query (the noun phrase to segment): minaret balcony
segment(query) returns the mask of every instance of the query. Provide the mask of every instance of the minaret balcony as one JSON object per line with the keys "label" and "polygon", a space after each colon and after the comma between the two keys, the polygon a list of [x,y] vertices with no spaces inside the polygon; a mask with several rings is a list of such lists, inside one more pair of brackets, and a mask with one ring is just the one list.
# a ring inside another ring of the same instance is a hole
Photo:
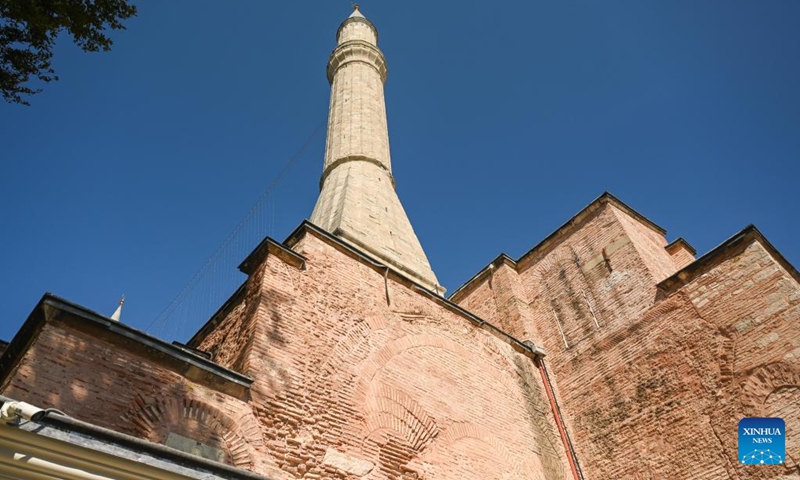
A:
{"label": "minaret balcony", "polygon": [[366,64],[374,68],[380,76],[382,82],[385,83],[388,73],[386,61],[382,52],[375,46],[365,41],[359,40],[350,40],[338,46],[331,54],[328,62],[327,73],[328,80],[332,84],[335,73],[340,68],[349,63],[357,62]]}

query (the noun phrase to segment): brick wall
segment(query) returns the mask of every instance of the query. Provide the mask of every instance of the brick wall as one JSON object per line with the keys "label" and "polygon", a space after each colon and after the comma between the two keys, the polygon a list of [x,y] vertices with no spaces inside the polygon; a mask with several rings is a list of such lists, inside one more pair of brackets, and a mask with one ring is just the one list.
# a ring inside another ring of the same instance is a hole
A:
{"label": "brick wall", "polygon": [[[534,332],[533,342],[544,346],[562,411],[587,478],[669,479],[708,478],[799,478],[797,442],[790,442],[786,467],[746,468],[737,464],[737,421],[744,416],[780,416],[787,420],[787,435],[800,435],[800,288],[796,278],[755,235],[725,247],[673,277],[669,292],[658,283],[678,269],[653,228],[611,203],[594,210],[518,261],[516,282],[510,266],[501,280],[499,269],[478,279],[459,298],[459,304],[479,310],[487,319],[498,324],[515,319],[524,324],[506,328]],[[527,314],[511,317],[499,306],[511,304],[528,307]]]}
{"label": "brick wall", "polygon": [[675,270],[680,270],[695,261],[695,252],[683,239],[679,239],[668,246],[667,251],[670,255],[675,268]]}
{"label": "brick wall", "polygon": [[[415,290],[392,274],[385,278],[383,270],[347,254],[337,242],[309,232],[293,248],[307,258],[305,270],[291,266],[272,254],[250,279],[260,284],[260,303],[254,315],[242,321],[253,323],[254,339],[246,373],[256,379],[251,395],[266,445],[278,466],[288,474],[283,478],[458,479],[469,478],[566,479],[565,455],[533,361],[452,309]],[[226,350],[227,337],[198,338],[200,348]]]}
{"label": "brick wall", "polygon": [[609,206],[637,250],[641,261],[646,265],[652,276],[656,281],[660,281],[674,273],[677,269],[670,255],[665,249],[667,244],[664,231],[660,231],[655,227],[632,216],[628,213],[613,205]]}
{"label": "brick wall", "polygon": [[800,475],[800,385],[800,284],[778,261],[759,238],[754,238],[727,252],[717,264],[692,280],[682,290],[691,300],[698,313],[716,329],[731,337],[718,354],[724,361],[728,375],[718,394],[723,398],[738,400],[723,404],[717,415],[722,437],[728,450],[735,451],[736,441],[731,429],[732,422],[724,415],[757,417],[776,416],[783,418],[787,425],[787,467]]}
{"label": "brick wall", "polygon": [[[564,479],[572,476],[536,366],[502,334],[480,326],[480,321],[365,258],[325,233],[308,227],[293,238],[293,249],[306,258],[270,253],[248,267],[249,278],[192,345],[212,353],[215,362],[255,378],[247,397],[230,396],[208,384],[188,380],[140,348],[54,320],[46,321],[2,387],[3,394],[39,405],[58,408],[77,418],[163,444],[172,432],[224,450],[223,461],[281,479]],[[605,203],[592,210],[517,262],[501,257],[457,296],[461,304],[521,340],[530,339],[547,350],[546,362],[565,421],[586,478],[658,479],[799,478],[798,443],[792,440],[800,431],[800,288],[797,274],[755,230],[748,230],[669,277],[671,257],[624,209]],[[788,422],[789,458],[784,466],[746,468],[737,463],[736,424],[743,416],[780,416]]]}
{"label": "brick wall", "polygon": [[[654,279],[650,271],[642,261],[636,245],[620,223],[613,207],[606,205],[577,225],[575,232],[543,252],[536,252],[519,262],[519,276],[534,314],[536,328],[548,352],[566,351],[578,343],[589,341],[598,329],[597,324],[606,329],[621,327],[650,307],[656,292]],[[569,347],[564,346],[565,336]],[[559,324],[564,332],[562,337]]]}
{"label": "brick wall", "polygon": [[224,463],[268,474],[276,470],[266,452],[252,408],[241,400],[187,380],[177,373],[161,367],[142,353],[103,341],[94,336],[57,322],[47,322],[2,388],[3,395],[45,408],[56,408],[75,418],[123,433],[164,444],[171,432],[220,449],[224,452]]}

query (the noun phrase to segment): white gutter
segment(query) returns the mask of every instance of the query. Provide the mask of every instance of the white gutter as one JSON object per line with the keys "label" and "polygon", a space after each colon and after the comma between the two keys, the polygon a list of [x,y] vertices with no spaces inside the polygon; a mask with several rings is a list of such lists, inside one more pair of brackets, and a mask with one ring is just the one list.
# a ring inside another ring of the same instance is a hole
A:
{"label": "white gutter", "polygon": [[100,452],[66,442],[42,436],[11,425],[0,423],[0,478],[6,477],[23,480],[61,479],[68,480],[190,480],[190,477],[167,471],[141,463]]}

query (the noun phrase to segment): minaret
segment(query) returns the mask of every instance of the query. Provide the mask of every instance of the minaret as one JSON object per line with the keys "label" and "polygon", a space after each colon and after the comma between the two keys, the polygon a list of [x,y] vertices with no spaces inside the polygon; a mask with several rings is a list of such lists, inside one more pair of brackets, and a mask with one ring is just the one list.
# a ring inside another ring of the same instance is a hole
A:
{"label": "minaret", "polygon": [[378,34],[376,29],[355,6],[352,14],[340,26],[337,33],[337,46],[330,56],[327,67],[327,77],[332,86],[323,174],[320,182],[321,192],[311,217],[312,223],[371,255],[429,289],[441,294],[445,290],[440,286],[395,191],[395,181],[392,175],[384,92],[387,70],[385,58],[377,46]]}
{"label": "minaret", "polygon": [[124,304],[125,298],[124,294],[123,294],[119,302],[118,306],[110,318],[112,320],[119,322],[121,317],[121,312],[123,304]]}

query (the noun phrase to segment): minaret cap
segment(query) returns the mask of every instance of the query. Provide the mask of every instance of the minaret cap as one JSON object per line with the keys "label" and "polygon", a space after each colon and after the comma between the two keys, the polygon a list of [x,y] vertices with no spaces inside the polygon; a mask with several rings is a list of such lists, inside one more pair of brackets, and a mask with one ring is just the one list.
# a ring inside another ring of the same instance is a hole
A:
{"label": "minaret cap", "polygon": [[110,319],[119,322],[120,320],[122,307],[126,298],[123,294],[120,300],[119,304],[115,311],[111,316]]}
{"label": "minaret cap", "polygon": [[365,18],[363,14],[361,14],[360,9],[360,5],[356,4],[353,4],[354,11],[352,13],[348,18]]}
{"label": "minaret cap", "polygon": [[354,22],[358,22],[363,23],[369,26],[373,31],[375,35],[375,39],[371,43],[377,45],[378,37],[378,32],[375,26],[361,13],[359,5],[353,4],[354,9],[350,16],[343,21],[340,25],[336,34],[337,44],[340,40],[340,35],[345,27],[350,24]]}

